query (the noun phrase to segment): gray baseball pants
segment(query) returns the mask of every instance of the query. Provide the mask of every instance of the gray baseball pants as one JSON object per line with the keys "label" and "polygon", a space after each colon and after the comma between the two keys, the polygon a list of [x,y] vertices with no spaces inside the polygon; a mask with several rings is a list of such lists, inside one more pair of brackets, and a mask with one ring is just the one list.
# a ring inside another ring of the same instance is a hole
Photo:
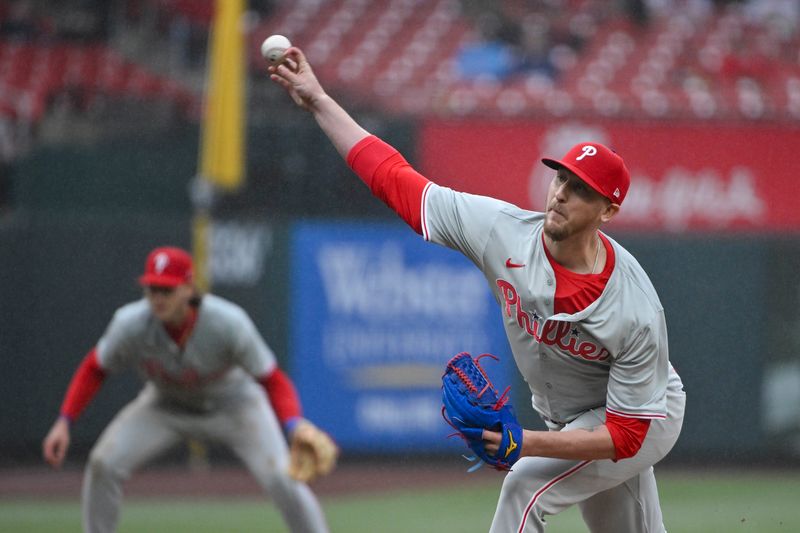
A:
{"label": "gray baseball pants", "polygon": [[188,437],[222,443],[240,458],[259,483],[272,498],[292,532],[315,533],[328,531],[321,507],[307,485],[295,481],[287,475],[289,457],[287,444],[273,411],[269,406],[263,390],[254,382],[251,387],[245,387],[241,394],[208,413],[196,414],[165,407],[159,400],[157,390],[149,383],[136,398],[119,412],[102,434],[91,452],[85,472],[82,493],[82,506],[84,529],[87,533],[108,533],[116,530],[122,501],[122,485],[136,469]]}
{"label": "gray baseball pants", "polygon": [[[505,478],[490,533],[531,533],[545,531],[546,515],[554,515],[575,504],[579,506],[583,519],[592,533],[665,533],[653,465],[665,457],[677,440],[682,426],[685,404],[684,391],[667,390],[668,417],[664,420],[653,420],[640,450],[634,457],[615,462],[610,460],[577,461],[535,457],[525,457],[519,460]],[[605,409],[601,408],[588,411],[564,427],[561,431],[597,426],[605,422]]]}

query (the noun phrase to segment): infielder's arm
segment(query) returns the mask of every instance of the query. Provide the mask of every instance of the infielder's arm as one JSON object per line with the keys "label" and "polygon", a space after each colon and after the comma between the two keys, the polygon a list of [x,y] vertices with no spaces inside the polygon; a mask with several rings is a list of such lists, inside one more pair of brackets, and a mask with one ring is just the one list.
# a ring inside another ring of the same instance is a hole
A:
{"label": "infielder's arm", "polygon": [[303,416],[301,404],[296,388],[290,378],[280,369],[276,367],[272,372],[258,378],[257,381],[264,390],[274,411],[286,434],[290,436],[294,428]]}
{"label": "infielder's arm", "polygon": [[65,395],[59,415],[71,422],[75,421],[85,409],[94,397],[103,383],[108,374],[99,364],[96,348],[93,348],[85,357],[76,370]]}
{"label": "infielder's arm", "polygon": [[92,349],[85,357],[76,370],[69,385],[61,406],[60,414],[48,433],[42,445],[44,459],[55,468],[59,468],[65,459],[70,443],[70,425],[82,412],[95,396],[105,379],[106,373],[100,366],[97,358],[96,349]]}

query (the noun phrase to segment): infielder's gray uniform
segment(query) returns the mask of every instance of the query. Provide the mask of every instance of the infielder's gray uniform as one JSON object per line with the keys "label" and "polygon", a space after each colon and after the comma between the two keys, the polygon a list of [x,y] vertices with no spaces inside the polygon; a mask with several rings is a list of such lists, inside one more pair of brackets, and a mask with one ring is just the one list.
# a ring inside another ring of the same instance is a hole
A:
{"label": "infielder's gray uniform", "polygon": [[651,282],[636,260],[622,246],[610,239],[617,261],[603,294],[587,308],[575,314],[554,314],[555,275],[544,250],[542,239],[544,214],[524,210],[496,199],[461,193],[430,183],[424,191],[422,205],[422,229],[424,238],[462,252],[482,270],[502,310],[506,332],[517,366],[531,389],[533,406],[552,430],[567,430],[604,424],[606,409],[621,416],[653,420],[641,448],[635,456],[617,462],[610,460],[578,461],[525,456],[516,463],[504,481],[491,532],[544,531],[545,518],[578,503],[585,521],[593,532],[660,532],[664,530],[652,465],[662,459],[677,441],[683,420],[685,397],[680,378],[669,363],[664,311]]}
{"label": "infielder's gray uniform", "polygon": [[264,489],[272,496],[291,530],[297,532],[318,532],[328,530],[319,504],[307,486],[291,479],[287,473],[289,457],[287,445],[276,416],[263,390],[253,378],[270,373],[276,366],[275,358],[248,316],[239,306],[213,295],[204,295],[198,310],[196,322],[183,350],[179,349],[159,320],[152,315],[147,300],[143,299],[124,306],[117,311],[97,347],[98,363],[108,372],[135,366],[148,382],[141,393],[116,416],[102,434],[91,453],[83,484],[83,514],[87,530],[93,532],[113,532],[118,521],[123,482],[137,468],[186,437],[215,441],[226,445],[242,460]]}

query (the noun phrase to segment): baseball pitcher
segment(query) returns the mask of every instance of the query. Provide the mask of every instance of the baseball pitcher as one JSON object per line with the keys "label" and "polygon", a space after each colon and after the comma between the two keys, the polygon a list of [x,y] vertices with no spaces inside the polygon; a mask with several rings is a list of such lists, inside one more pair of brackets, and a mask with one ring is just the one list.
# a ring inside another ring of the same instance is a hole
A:
{"label": "baseball pitcher", "polygon": [[289,47],[281,64],[269,68],[271,79],[283,87],[298,105],[310,112],[342,156],[375,195],[385,202],[424,239],[457,250],[470,259],[484,274],[500,308],[506,332],[517,366],[531,389],[532,404],[550,431],[517,430],[509,416],[503,426],[509,433],[486,429],[478,430],[479,449],[490,462],[508,468],[491,528],[491,532],[543,532],[546,518],[577,503],[591,532],[664,532],[653,467],[676,443],[683,421],[685,396],[680,378],[669,362],[664,310],[648,277],[631,254],[598,228],[619,213],[631,179],[622,157],[599,143],[587,142],[576,145],[563,158],[542,160],[554,171],[542,212],[530,212],[496,199],[461,193],[435,184],[414,170],[396,150],[363,129],[323,90],[301,50]]}
{"label": "baseball pitcher", "polygon": [[[84,358],[70,383],[59,416],[43,443],[43,456],[53,467],[60,467],[68,451],[70,427],[91,400],[108,374],[130,367],[137,369],[147,383],[137,398],[116,415],[92,449],[85,472],[82,495],[84,530],[95,533],[115,531],[121,506],[123,482],[140,466],[188,437],[222,443],[240,458],[275,502],[292,532],[327,532],[326,520],[316,498],[304,482],[333,469],[338,450],[329,436],[302,417],[299,399],[291,380],[278,368],[273,354],[242,307],[216,296],[198,294],[192,284],[192,258],[184,249],[163,246],[152,251],[146,259],[144,274],[138,279],[144,290],[144,298],[119,308],[98,343]],[[283,432],[290,436],[291,452]]]}

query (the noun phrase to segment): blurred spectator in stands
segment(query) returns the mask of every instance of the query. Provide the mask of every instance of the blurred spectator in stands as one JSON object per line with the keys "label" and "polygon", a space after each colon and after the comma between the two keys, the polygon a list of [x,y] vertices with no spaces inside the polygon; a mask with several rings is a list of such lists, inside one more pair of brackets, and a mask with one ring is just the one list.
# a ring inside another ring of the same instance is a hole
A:
{"label": "blurred spectator in stands", "polygon": [[577,12],[558,10],[552,10],[545,13],[549,26],[549,32],[550,50],[547,58],[553,67],[555,75],[572,67],[576,63],[581,52],[594,35],[598,24],[596,15],[589,8]]}
{"label": "blurred spectator in stands", "polygon": [[502,20],[501,15],[496,12],[488,10],[479,14],[475,20],[475,34],[473,39],[461,47],[456,56],[456,63],[459,76],[464,79],[485,79],[504,80],[515,71],[519,61],[510,42],[502,38],[504,32],[509,33],[509,24]]}
{"label": "blurred spectator in stands", "polygon": [[175,64],[174,66],[193,68],[202,66],[205,61],[209,31],[214,15],[214,0],[159,0],[161,11],[168,21],[168,31],[172,60]]}
{"label": "blurred spectator in stands", "polygon": [[590,41],[596,31],[597,23],[594,15],[589,11],[582,11],[577,13],[565,12],[552,13],[548,15],[551,27],[551,40],[555,43],[561,44],[566,46],[578,53],[582,51],[586,43]]}
{"label": "blurred spectator in stands", "polygon": [[550,79],[556,78],[557,71],[551,59],[551,52],[552,46],[549,19],[540,13],[531,13],[523,18],[520,25],[521,30],[520,43],[518,49],[519,61],[516,71],[525,76],[543,76]]}

